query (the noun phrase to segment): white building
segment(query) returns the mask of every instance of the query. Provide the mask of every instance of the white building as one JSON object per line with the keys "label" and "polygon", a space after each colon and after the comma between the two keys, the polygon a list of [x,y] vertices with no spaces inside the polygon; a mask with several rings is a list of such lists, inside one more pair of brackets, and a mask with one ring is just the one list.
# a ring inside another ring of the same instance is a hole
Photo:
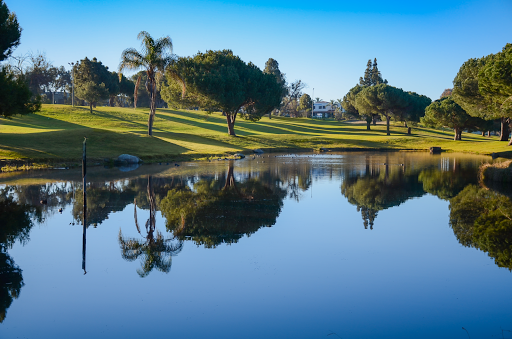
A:
{"label": "white building", "polygon": [[333,117],[334,113],[334,109],[329,102],[321,101],[313,104],[313,117],[316,118],[324,118]]}

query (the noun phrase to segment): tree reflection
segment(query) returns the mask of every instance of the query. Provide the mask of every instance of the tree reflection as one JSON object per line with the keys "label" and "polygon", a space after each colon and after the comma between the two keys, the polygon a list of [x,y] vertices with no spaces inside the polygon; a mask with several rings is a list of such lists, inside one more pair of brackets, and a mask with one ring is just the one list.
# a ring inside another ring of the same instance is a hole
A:
{"label": "tree reflection", "polygon": [[189,186],[170,190],[161,203],[161,210],[163,215],[167,220],[167,229],[172,232],[180,239],[190,238],[198,245],[203,245],[208,248],[213,248],[222,243],[235,243],[243,236],[252,234],[262,227],[274,225],[283,205],[283,199],[286,195],[286,191],[280,188],[276,180],[269,178],[266,185],[254,177],[239,182],[235,181],[233,163],[230,163],[227,173],[218,180],[211,178],[204,178],[196,182],[191,190]]}
{"label": "tree reflection", "polygon": [[485,188],[481,188],[475,185],[468,185],[456,196],[450,200],[450,225],[458,241],[463,245],[467,247],[473,247],[488,253],[490,257],[494,258],[496,265],[512,270],[512,203],[510,198],[493,190]]}
{"label": "tree reflection", "polygon": [[419,174],[418,178],[423,184],[423,189],[427,192],[436,196],[441,199],[448,200],[454,197],[468,185],[477,183],[477,169],[472,166],[465,166],[462,164],[458,164],[454,158],[452,168],[444,171],[438,168],[430,168],[422,170]]}
{"label": "tree reflection", "polygon": [[5,319],[7,310],[12,303],[13,299],[17,299],[19,297],[20,291],[24,284],[22,275],[22,271],[14,262],[12,258],[6,253],[0,251],[0,324]]}
{"label": "tree reflection", "polygon": [[341,186],[341,193],[347,198],[349,203],[357,206],[357,210],[361,212],[365,229],[369,228],[373,229],[375,219],[379,211],[398,205],[413,197],[420,197],[425,193],[416,173],[408,173],[404,167],[400,165],[394,165],[384,164],[377,166],[367,167],[364,174],[347,175]]}
{"label": "tree reflection", "polygon": [[8,309],[12,303],[13,299],[17,299],[24,284],[23,282],[22,271],[15,263],[13,259],[8,255],[7,250],[13,246],[17,242],[24,244],[28,242],[30,230],[33,226],[32,217],[41,215],[40,208],[21,203],[15,202],[11,196],[7,196],[5,190],[0,191],[0,323],[4,320]]}
{"label": "tree reflection", "polygon": [[[145,224],[146,235],[143,240],[132,238],[124,238],[120,228],[119,235],[119,241],[122,252],[123,259],[130,261],[134,261],[140,257],[142,262],[142,267],[136,271],[141,277],[145,277],[154,269],[167,273],[170,271],[172,263],[172,256],[176,255],[183,249],[183,241],[173,242],[174,238],[165,239],[161,232],[156,229],[156,218],[157,206],[152,181],[152,177],[148,175],[147,182],[147,201],[149,205],[149,217]],[[135,225],[138,232],[142,237],[142,233],[138,223],[137,212],[137,200],[134,198],[134,213]]]}

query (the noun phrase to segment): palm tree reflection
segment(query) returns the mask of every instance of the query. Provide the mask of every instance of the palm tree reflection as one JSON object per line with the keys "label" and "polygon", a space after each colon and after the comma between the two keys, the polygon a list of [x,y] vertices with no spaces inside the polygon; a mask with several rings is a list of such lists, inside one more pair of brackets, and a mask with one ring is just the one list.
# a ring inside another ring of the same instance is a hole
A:
{"label": "palm tree reflection", "polygon": [[134,215],[135,225],[139,234],[145,239],[127,238],[123,237],[121,228],[119,232],[119,241],[122,252],[122,258],[128,261],[133,261],[140,257],[141,259],[141,268],[136,271],[142,277],[147,276],[154,269],[167,273],[170,271],[172,263],[172,256],[176,255],[183,249],[183,241],[174,239],[174,237],[166,239],[156,228],[156,214],[157,208],[152,183],[152,177],[148,175],[148,182],[147,191],[150,213],[149,218],[145,224],[145,229],[146,235],[144,237],[138,224],[136,199],[134,199]]}

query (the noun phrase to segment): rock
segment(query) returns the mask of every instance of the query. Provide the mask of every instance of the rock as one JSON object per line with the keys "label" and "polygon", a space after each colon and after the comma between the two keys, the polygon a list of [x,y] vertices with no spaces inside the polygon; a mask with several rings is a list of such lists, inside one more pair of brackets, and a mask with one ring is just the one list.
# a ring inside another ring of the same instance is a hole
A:
{"label": "rock", "polygon": [[141,162],[141,160],[137,157],[132,155],[126,154],[121,154],[116,160],[116,162],[126,164],[137,164]]}
{"label": "rock", "polygon": [[136,163],[137,164],[130,164],[117,166],[118,169],[122,172],[127,172],[132,171],[138,168],[139,168],[140,165]]}
{"label": "rock", "polygon": [[234,155],[236,158],[244,159],[245,157],[245,155],[240,153],[238,153]]}
{"label": "rock", "polygon": [[260,154],[265,153],[260,149],[256,149],[252,151],[255,153]]}
{"label": "rock", "polygon": [[442,150],[441,147],[430,147],[430,153],[433,154],[437,154],[441,153]]}

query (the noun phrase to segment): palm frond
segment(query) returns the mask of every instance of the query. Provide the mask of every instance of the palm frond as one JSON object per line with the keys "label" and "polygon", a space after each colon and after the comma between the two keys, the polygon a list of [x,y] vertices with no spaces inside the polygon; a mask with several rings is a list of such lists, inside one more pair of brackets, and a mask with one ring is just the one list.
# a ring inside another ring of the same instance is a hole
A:
{"label": "palm frond", "polygon": [[129,49],[125,49],[122,53],[121,60],[118,71],[121,74],[123,70],[127,69],[131,70],[135,70],[145,66],[145,62],[144,58],[136,49],[132,48],[127,48]]}
{"label": "palm frond", "polygon": [[169,49],[169,51],[172,55],[173,47],[173,46],[171,38],[168,36],[157,39],[154,45],[156,51],[160,52],[160,54],[164,54],[165,50],[168,49]]}

